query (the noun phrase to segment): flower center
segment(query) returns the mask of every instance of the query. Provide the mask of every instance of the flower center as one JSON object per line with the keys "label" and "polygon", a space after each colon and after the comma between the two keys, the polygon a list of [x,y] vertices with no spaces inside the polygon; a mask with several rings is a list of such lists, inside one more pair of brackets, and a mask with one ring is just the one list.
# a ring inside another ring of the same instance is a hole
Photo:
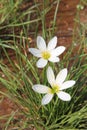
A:
{"label": "flower center", "polygon": [[60,91],[60,87],[57,85],[53,85],[51,90],[51,94],[52,92],[53,94],[59,92]]}
{"label": "flower center", "polygon": [[49,59],[51,55],[48,51],[44,51],[43,53],[42,51],[42,57],[47,60],[48,59]]}

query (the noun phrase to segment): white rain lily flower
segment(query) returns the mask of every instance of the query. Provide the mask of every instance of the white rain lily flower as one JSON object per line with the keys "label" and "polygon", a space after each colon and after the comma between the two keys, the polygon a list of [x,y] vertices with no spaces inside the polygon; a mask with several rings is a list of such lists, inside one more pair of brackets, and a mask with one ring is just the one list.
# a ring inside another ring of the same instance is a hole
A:
{"label": "white rain lily flower", "polygon": [[60,60],[58,56],[64,52],[65,51],[65,47],[63,46],[56,47],[57,43],[57,37],[56,36],[51,39],[48,44],[46,48],[46,44],[44,40],[41,36],[38,36],[37,39],[37,48],[39,49],[33,48],[29,48],[29,52],[30,52],[36,57],[41,58],[37,61],[36,65],[38,68],[42,68],[46,66],[48,61],[53,62],[59,62],[59,60]]}
{"label": "white rain lily flower", "polygon": [[48,67],[47,72],[47,77],[48,81],[51,86],[51,88],[50,88],[47,86],[42,85],[38,84],[34,85],[32,88],[33,90],[37,92],[43,94],[47,94],[43,97],[42,101],[42,105],[45,105],[49,103],[52,99],[55,93],[56,95],[57,93],[57,95],[61,100],[66,101],[70,101],[71,97],[69,94],[63,91],[64,90],[71,87],[75,84],[75,81],[74,80],[70,80],[66,81],[65,80],[67,76],[67,69],[65,68],[60,71],[56,77],[55,79],[54,73],[51,67]]}

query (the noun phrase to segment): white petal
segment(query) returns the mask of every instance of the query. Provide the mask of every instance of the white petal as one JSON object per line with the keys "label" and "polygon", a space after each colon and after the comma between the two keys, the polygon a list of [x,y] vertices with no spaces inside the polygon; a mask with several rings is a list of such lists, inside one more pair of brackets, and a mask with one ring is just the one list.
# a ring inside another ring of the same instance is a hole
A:
{"label": "white petal", "polygon": [[59,62],[60,61],[59,57],[53,56],[51,56],[48,60],[55,63],[55,62]]}
{"label": "white petal", "polygon": [[56,82],[60,84],[63,83],[67,76],[67,69],[65,68],[66,69],[62,69],[58,74],[56,78]]}
{"label": "white petal", "polygon": [[53,96],[53,94],[47,94],[43,97],[42,101],[42,105],[46,105],[47,104],[52,100]]}
{"label": "white petal", "polygon": [[33,85],[32,89],[36,92],[44,94],[44,93],[48,93],[50,90],[51,89],[46,86],[38,84],[34,85]]}
{"label": "white petal", "polygon": [[40,36],[38,36],[37,39],[37,46],[41,51],[46,50],[46,44],[44,39]]}
{"label": "white petal", "polygon": [[48,81],[52,87],[53,83],[54,85],[55,79],[54,73],[51,67],[48,67],[47,72],[47,77]]}
{"label": "white petal", "polygon": [[69,80],[71,81],[67,81],[63,83],[60,89],[61,90],[62,90],[72,87],[75,83],[75,81],[73,80]]}
{"label": "white petal", "polygon": [[42,68],[45,67],[48,61],[42,58],[41,58],[37,61],[36,65],[38,68]]}
{"label": "white petal", "polygon": [[68,93],[62,91],[56,94],[58,95],[58,96],[61,100],[66,101],[70,101],[71,97]]}
{"label": "white petal", "polygon": [[57,43],[57,37],[56,36],[54,37],[49,41],[47,49],[50,50],[54,49],[56,47]]}
{"label": "white petal", "polygon": [[34,56],[39,57],[41,57],[41,51],[37,49],[33,48],[29,48],[29,52],[31,52]]}
{"label": "white petal", "polygon": [[60,46],[56,48],[51,51],[51,54],[55,56],[59,56],[61,54],[65,51],[65,47],[64,46]]}

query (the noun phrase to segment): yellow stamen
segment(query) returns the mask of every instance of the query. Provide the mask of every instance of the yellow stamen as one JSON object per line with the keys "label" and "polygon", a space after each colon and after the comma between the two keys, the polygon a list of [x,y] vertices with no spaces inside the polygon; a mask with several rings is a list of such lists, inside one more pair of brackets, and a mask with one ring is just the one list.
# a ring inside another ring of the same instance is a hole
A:
{"label": "yellow stamen", "polygon": [[51,55],[48,51],[44,51],[43,53],[42,51],[42,57],[47,60],[48,59],[49,59]]}
{"label": "yellow stamen", "polygon": [[60,91],[60,87],[57,85],[53,85],[51,91],[52,94],[56,93]]}

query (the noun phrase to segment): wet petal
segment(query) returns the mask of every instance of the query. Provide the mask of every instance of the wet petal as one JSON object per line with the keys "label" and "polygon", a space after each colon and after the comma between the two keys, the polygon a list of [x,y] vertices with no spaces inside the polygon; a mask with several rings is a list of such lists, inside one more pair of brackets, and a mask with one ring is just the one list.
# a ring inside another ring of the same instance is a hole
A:
{"label": "wet petal", "polygon": [[37,49],[33,48],[29,48],[29,52],[32,52],[30,53],[37,57],[41,57],[41,51]]}
{"label": "wet petal", "polygon": [[46,105],[47,104],[52,100],[53,96],[53,94],[47,94],[43,97],[42,101],[42,105]]}
{"label": "wet petal", "polygon": [[73,80],[69,80],[71,81],[67,81],[63,83],[60,89],[61,90],[62,90],[72,87],[75,83],[75,81]]}
{"label": "wet petal", "polygon": [[54,37],[49,41],[47,49],[50,50],[54,49],[56,47],[57,43],[57,37],[56,36]]}
{"label": "wet petal", "polygon": [[38,84],[34,85],[33,85],[32,89],[36,92],[44,94],[44,93],[48,93],[50,90],[50,88],[46,86]]}
{"label": "wet petal", "polygon": [[59,57],[53,56],[51,56],[48,60],[55,63],[55,62],[59,62],[60,61]]}
{"label": "wet petal", "polygon": [[56,82],[60,84],[63,83],[67,76],[67,69],[65,68],[66,69],[62,69],[58,74],[56,78]]}
{"label": "wet petal", "polygon": [[40,36],[38,36],[37,39],[37,46],[41,51],[46,50],[46,44],[44,39]]}
{"label": "wet petal", "polygon": [[70,101],[71,97],[68,93],[62,91],[56,94],[58,95],[58,96],[61,100],[66,101]]}
{"label": "wet petal", "polygon": [[52,87],[53,83],[54,85],[55,79],[54,73],[51,67],[48,67],[47,72],[47,77],[48,81]]}
{"label": "wet petal", "polygon": [[64,46],[60,46],[51,51],[51,54],[55,56],[59,56],[61,54],[65,51],[65,47]]}
{"label": "wet petal", "polygon": [[48,61],[42,58],[41,58],[37,61],[36,65],[38,68],[42,68],[45,67]]}

